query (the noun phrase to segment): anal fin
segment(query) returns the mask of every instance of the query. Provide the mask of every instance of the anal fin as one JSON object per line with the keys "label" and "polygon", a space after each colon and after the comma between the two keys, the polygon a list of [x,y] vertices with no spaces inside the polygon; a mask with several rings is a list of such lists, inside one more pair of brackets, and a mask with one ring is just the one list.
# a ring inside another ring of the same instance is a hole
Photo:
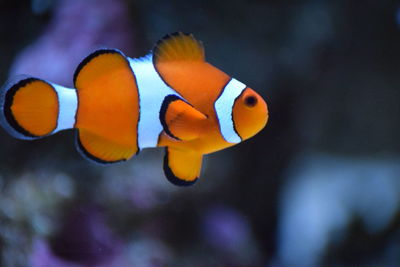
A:
{"label": "anal fin", "polygon": [[207,119],[207,116],[202,113],[189,104],[178,97],[174,95],[168,95],[164,100],[161,109],[160,116],[160,120],[163,126],[165,132],[171,137],[178,140],[188,141],[198,138],[202,131],[203,127],[202,123]]}
{"label": "anal fin", "polygon": [[176,185],[181,186],[186,186],[193,185],[197,180],[200,174],[202,162],[202,157],[203,155],[191,150],[182,150],[174,148],[166,147],[166,153],[164,159],[164,171],[167,178],[170,182]]}
{"label": "anal fin", "polygon": [[130,146],[116,143],[112,141],[100,136],[81,129],[77,131],[76,141],[78,149],[85,157],[98,163],[106,164],[109,163],[114,163],[127,160],[133,156],[137,151],[136,146]]}

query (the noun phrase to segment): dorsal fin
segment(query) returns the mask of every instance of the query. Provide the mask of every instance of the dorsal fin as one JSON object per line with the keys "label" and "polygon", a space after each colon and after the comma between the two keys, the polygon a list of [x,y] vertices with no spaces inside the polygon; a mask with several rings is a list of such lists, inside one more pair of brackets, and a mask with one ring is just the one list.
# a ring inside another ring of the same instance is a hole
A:
{"label": "dorsal fin", "polygon": [[198,61],[202,62],[205,61],[205,55],[203,46],[201,42],[195,39],[192,34],[188,34],[178,32],[167,35],[157,42],[156,46],[153,50],[153,60],[157,63],[173,61]]}

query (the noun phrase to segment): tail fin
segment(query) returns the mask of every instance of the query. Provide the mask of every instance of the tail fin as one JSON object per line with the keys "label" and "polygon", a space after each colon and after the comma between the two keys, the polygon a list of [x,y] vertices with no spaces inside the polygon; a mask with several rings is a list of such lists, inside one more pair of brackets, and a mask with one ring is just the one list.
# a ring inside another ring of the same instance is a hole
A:
{"label": "tail fin", "polygon": [[54,133],[64,129],[73,128],[75,121],[75,117],[77,102],[76,91],[36,78],[27,76],[19,76],[7,82],[2,89],[0,99],[0,120],[2,125],[12,136],[22,139],[37,139]]}

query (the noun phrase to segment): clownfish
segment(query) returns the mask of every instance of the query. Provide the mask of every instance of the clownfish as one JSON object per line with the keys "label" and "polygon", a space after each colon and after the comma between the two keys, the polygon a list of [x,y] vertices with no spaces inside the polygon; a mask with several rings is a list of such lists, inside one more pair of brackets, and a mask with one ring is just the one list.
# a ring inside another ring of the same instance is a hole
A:
{"label": "clownfish", "polygon": [[85,157],[99,163],[113,163],[128,160],[144,148],[157,147],[165,147],[164,170],[167,179],[174,184],[186,186],[194,184],[200,175],[203,155],[227,148],[251,137],[263,129],[268,120],[267,104],[259,94],[241,82],[229,76],[206,61],[203,45],[190,34],[176,33],[166,36],[158,41],[151,53],[141,58],[129,58],[117,49],[100,49],[87,56],[78,66],[73,76],[74,90],[39,78],[24,76],[20,76],[8,81],[2,88],[0,103],[1,111],[0,119],[3,128],[15,138],[32,140],[51,135],[63,130],[75,129],[77,150]]}

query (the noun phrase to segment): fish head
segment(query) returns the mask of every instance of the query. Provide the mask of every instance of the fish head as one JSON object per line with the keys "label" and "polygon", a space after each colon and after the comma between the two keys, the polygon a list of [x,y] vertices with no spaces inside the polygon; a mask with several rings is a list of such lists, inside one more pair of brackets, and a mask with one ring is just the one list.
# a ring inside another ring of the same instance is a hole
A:
{"label": "fish head", "polygon": [[253,136],[263,129],[267,123],[269,117],[267,104],[263,98],[251,88],[247,87],[236,99],[234,103],[233,108],[232,115],[235,129],[242,139],[243,140],[247,139]]}

